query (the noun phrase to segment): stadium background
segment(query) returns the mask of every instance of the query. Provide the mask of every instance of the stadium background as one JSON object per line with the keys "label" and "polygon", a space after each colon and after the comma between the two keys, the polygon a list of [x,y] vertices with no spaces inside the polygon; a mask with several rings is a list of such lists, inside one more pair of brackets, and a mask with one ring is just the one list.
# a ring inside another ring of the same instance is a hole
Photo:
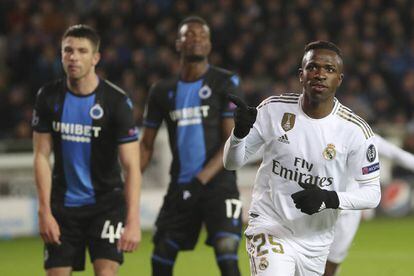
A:
{"label": "stadium background", "polygon": [[[1,0],[0,5],[0,275],[41,275],[41,241],[37,238],[18,238],[22,236],[35,236],[37,231],[35,191],[31,166],[31,132],[30,125],[34,95],[43,83],[62,76],[60,61],[60,36],[68,25],[83,23],[94,26],[102,37],[102,59],[97,69],[99,75],[116,83],[129,93],[135,104],[135,119],[138,126],[142,123],[143,110],[149,87],[158,79],[177,74],[178,58],[174,49],[177,24],[186,16],[197,13],[210,23],[213,45],[213,51],[210,57],[211,63],[237,72],[242,78],[242,88],[250,105],[255,105],[268,96],[287,92],[300,92],[300,87],[296,76],[305,43],[317,39],[332,40],[344,51],[345,65],[345,80],[337,95],[340,101],[368,121],[376,131],[407,150],[414,151],[414,3],[408,0],[326,1],[299,0],[293,1],[214,0],[210,1],[134,0],[75,0],[71,1],[57,0]],[[408,248],[414,245],[410,232],[414,229],[412,189],[412,173],[384,161],[382,176],[383,201],[375,219],[363,224],[344,267],[343,275],[413,275],[414,252]],[[167,174],[169,159],[165,131],[161,131],[153,164],[145,175],[142,212],[145,225],[149,230],[169,178]],[[218,271],[209,271],[214,262],[212,252],[200,245],[195,252],[181,255],[176,275],[191,275],[191,269],[200,275],[217,275]],[[121,275],[149,275],[150,232],[145,232],[142,250],[128,257],[126,269]],[[241,171],[239,176],[244,201],[248,204],[251,184],[256,167],[253,165]],[[247,259],[241,246],[242,271],[247,275]],[[366,262],[378,262],[382,265],[366,266]],[[14,269],[26,259],[27,265]]]}

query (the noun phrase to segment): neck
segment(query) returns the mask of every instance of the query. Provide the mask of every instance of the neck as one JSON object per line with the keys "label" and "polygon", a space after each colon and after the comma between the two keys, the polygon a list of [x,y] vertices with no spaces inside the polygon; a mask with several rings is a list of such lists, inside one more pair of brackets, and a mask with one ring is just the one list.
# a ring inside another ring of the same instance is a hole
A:
{"label": "neck", "polygon": [[93,72],[92,72],[86,76],[79,79],[75,79],[67,78],[67,85],[70,90],[75,94],[82,95],[86,95],[90,94],[95,90],[99,83],[98,76]]}
{"label": "neck", "polygon": [[323,118],[327,116],[331,113],[334,106],[334,98],[329,98],[323,101],[319,101],[310,99],[305,93],[302,98],[302,109],[306,115],[310,117],[315,119],[319,119]]}
{"label": "neck", "polygon": [[207,59],[200,62],[187,62],[182,60],[181,63],[181,68],[180,77],[183,81],[190,82],[194,81],[200,78],[208,69],[208,63]]}

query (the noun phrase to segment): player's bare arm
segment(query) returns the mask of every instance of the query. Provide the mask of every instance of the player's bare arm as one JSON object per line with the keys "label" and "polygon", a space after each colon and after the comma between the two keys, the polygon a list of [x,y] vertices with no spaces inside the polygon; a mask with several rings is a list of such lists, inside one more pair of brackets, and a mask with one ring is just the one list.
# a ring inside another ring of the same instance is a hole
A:
{"label": "player's bare arm", "polygon": [[140,166],[142,173],[146,168],[151,160],[154,148],[154,144],[158,129],[150,128],[145,128],[144,127],[142,136],[139,144],[140,144]]}
{"label": "player's bare arm", "polygon": [[125,226],[124,231],[118,243],[118,249],[127,252],[132,252],[137,248],[141,240],[140,217],[139,212],[139,208],[141,184],[141,174],[139,168],[139,142],[130,142],[132,143],[121,144],[119,147],[119,155],[121,163],[125,176],[125,195],[127,211],[126,223]]}
{"label": "player's bare arm", "polygon": [[39,228],[40,234],[45,243],[53,243],[60,244],[60,229],[58,224],[52,214],[50,203],[51,191],[51,167],[49,159],[52,151],[52,136],[48,133],[42,133],[34,132],[33,135],[34,159],[34,163],[35,179],[38,196],[39,210],[38,209],[39,223]]}
{"label": "player's bare arm", "polygon": [[223,156],[224,144],[226,140],[230,135],[234,125],[233,119],[229,118],[225,118],[222,122],[222,141],[223,141],[222,145],[215,155],[211,159],[206,165],[202,171],[197,175],[197,178],[204,184],[208,183],[219,171],[223,169]]}

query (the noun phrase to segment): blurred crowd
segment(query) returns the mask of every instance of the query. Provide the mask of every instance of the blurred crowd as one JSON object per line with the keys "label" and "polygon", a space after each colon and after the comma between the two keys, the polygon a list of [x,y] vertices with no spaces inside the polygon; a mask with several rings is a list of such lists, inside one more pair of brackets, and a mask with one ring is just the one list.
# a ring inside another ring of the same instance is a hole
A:
{"label": "blurred crowd", "polygon": [[270,95],[301,91],[297,76],[304,47],[308,42],[319,39],[333,41],[343,50],[345,62],[345,79],[337,95],[341,102],[348,106],[374,126],[398,125],[410,130],[414,124],[414,6],[414,2],[409,0],[356,0],[340,1],[320,0],[212,0],[208,1],[164,0],[69,0],[1,0],[0,5],[0,138],[20,139],[31,137],[30,122],[34,98],[41,85],[63,75],[60,60],[60,41],[63,31],[70,25],[81,23],[88,24],[96,28],[102,37],[101,58],[97,74],[117,84],[130,94],[136,106],[135,118],[138,125],[142,123],[143,110],[150,85],[159,79],[178,74],[178,57],[174,49],[178,23],[187,15],[199,15],[206,19],[211,27],[213,51],[210,57],[211,63],[237,72],[242,77],[242,88],[249,103],[254,106]]}

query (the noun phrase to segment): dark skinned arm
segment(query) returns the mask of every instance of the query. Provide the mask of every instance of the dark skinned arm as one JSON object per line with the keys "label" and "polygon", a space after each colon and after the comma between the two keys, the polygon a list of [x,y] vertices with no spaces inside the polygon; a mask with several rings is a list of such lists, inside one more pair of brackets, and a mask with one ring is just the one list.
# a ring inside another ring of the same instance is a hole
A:
{"label": "dark skinned arm", "polygon": [[229,137],[234,126],[234,122],[233,118],[224,118],[222,121],[222,144],[220,148],[217,152],[209,161],[205,166],[202,171],[200,171],[197,177],[202,184],[206,184],[219,172],[223,169],[223,154],[224,144],[227,138]]}

